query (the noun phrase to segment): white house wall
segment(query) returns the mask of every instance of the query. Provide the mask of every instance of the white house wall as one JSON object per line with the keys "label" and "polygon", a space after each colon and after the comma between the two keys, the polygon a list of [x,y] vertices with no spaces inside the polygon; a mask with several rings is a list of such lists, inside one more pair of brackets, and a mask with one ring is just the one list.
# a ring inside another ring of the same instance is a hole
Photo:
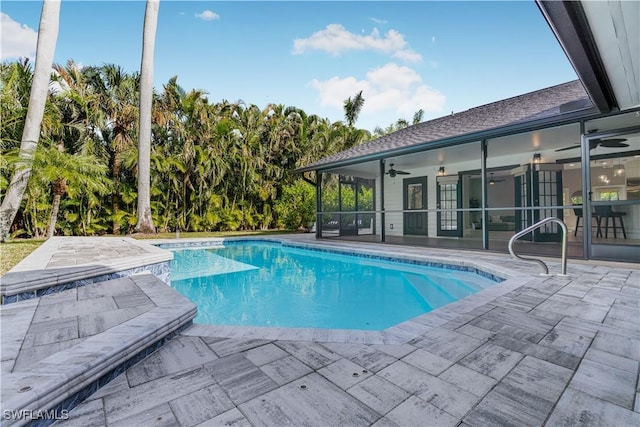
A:
{"label": "white house wall", "polygon": [[[385,234],[391,236],[402,236],[404,228],[402,211],[403,207],[403,179],[427,176],[427,209],[436,209],[436,180],[438,167],[428,166],[416,168],[401,168],[412,175],[398,175],[393,178],[385,176],[384,181],[384,199],[386,211],[385,220]],[[462,162],[454,164],[446,164],[446,171],[447,175],[454,175],[461,171],[480,169],[479,159],[474,161]],[[435,237],[437,233],[436,212],[429,212],[428,217],[428,235]],[[377,189],[381,186],[378,178],[377,183]]]}

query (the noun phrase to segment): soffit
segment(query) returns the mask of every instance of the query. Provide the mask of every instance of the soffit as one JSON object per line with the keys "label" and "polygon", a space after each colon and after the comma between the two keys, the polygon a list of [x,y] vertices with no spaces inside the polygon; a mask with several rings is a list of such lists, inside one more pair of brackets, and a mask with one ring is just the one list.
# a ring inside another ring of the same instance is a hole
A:
{"label": "soffit", "polygon": [[620,110],[625,110],[640,106],[640,1],[583,1],[581,3],[595,42]]}

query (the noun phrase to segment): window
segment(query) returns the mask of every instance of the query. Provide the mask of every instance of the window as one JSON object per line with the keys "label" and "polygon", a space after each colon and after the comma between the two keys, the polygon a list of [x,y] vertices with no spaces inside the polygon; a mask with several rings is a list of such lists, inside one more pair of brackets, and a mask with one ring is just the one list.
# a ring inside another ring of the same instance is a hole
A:
{"label": "window", "polygon": [[615,201],[619,200],[619,193],[617,190],[613,190],[609,191],[610,190],[599,191],[599,199],[602,201]]}

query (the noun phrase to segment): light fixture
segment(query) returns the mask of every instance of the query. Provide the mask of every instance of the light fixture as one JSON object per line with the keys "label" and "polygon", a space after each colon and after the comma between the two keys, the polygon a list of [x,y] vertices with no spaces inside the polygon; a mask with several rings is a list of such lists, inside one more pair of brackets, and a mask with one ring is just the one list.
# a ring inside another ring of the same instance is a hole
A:
{"label": "light fixture", "polygon": [[609,182],[608,176],[603,174],[599,176],[600,181],[606,184],[610,183]]}
{"label": "light fixture", "polygon": [[615,175],[613,176],[621,176],[625,174],[625,170],[624,165],[620,164],[618,164],[614,170],[613,174]]}
{"label": "light fixture", "polygon": [[444,166],[440,166],[438,170],[438,176],[445,176],[445,170]]}
{"label": "light fixture", "polygon": [[534,153],[533,156],[533,163],[536,164],[542,163],[541,162],[541,154],[539,153]]}

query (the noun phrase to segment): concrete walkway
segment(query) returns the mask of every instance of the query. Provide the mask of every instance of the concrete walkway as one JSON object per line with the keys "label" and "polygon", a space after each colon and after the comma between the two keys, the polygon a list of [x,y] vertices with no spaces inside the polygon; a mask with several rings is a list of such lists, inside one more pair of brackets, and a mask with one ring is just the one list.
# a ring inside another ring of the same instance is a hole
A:
{"label": "concrete walkway", "polygon": [[[360,249],[410,257],[421,256],[441,259],[470,259],[509,274],[509,280],[470,297],[454,308],[448,306],[412,320],[404,330],[376,337],[352,331],[333,335],[312,330],[280,331],[276,336],[263,334],[257,329],[222,329],[215,326],[193,325],[101,388],[70,412],[69,419],[55,423],[61,426],[225,425],[254,426],[308,425],[313,426],[459,426],[515,425],[640,426],[640,271],[636,265],[569,262],[569,277],[539,277],[537,265],[513,261],[506,256],[481,252],[463,252],[371,244],[324,241],[332,247]],[[42,304],[54,295],[37,298],[32,304]],[[309,240],[309,235],[291,237],[296,241]],[[552,272],[559,269],[557,262],[550,265]]]}

